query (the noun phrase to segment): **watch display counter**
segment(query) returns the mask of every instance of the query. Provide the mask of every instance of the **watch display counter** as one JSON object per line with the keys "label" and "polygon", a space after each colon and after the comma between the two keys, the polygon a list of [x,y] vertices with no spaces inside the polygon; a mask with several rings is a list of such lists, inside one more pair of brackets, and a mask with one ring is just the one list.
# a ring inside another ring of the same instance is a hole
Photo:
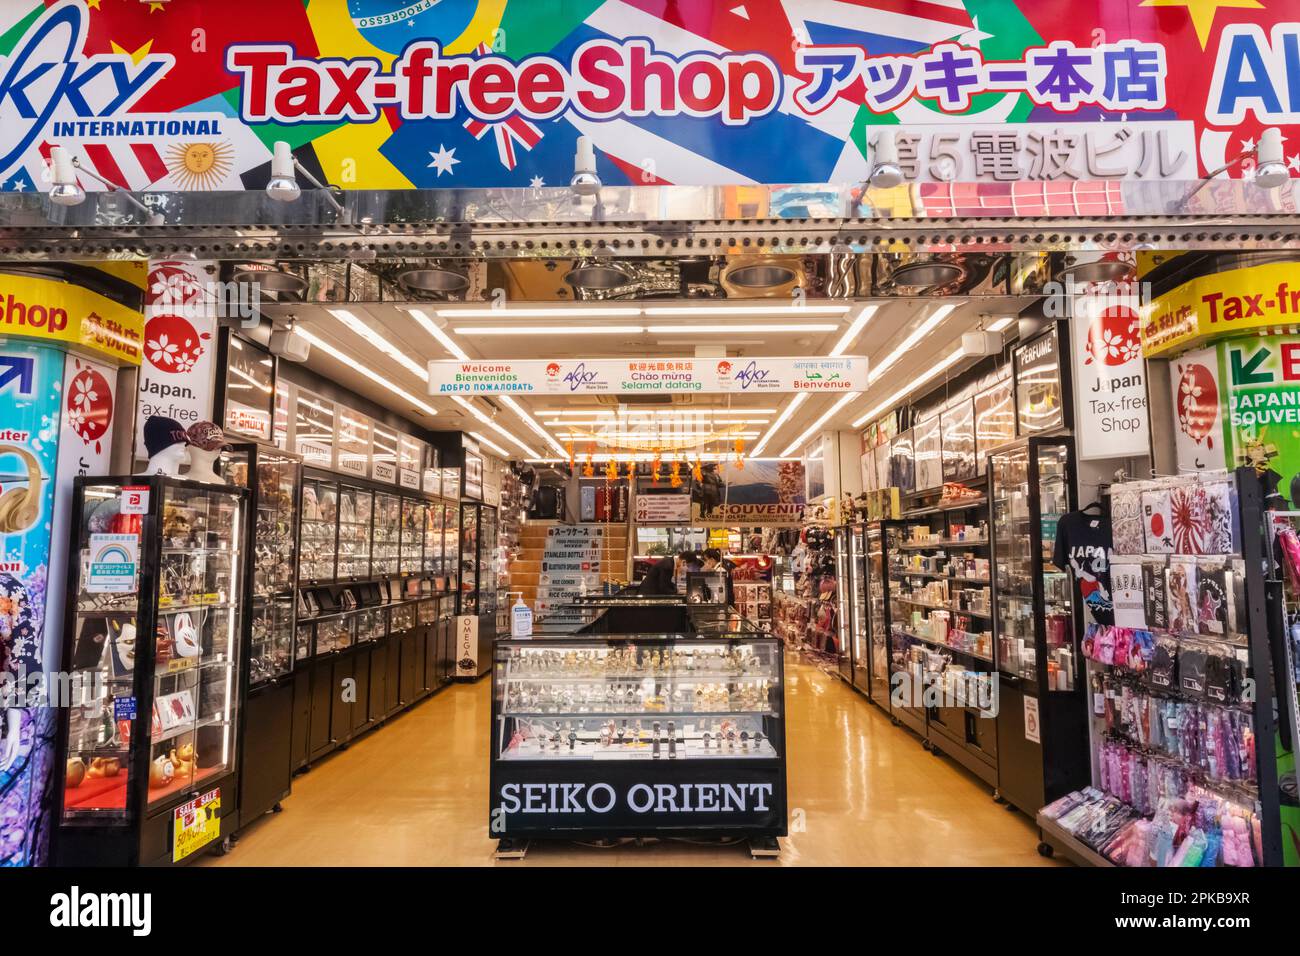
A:
{"label": "watch display counter", "polygon": [[494,649],[490,812],[494,834],[505,839],[715,835],[726,833],[775,837],[786,833],[784,686],[781,641],[764,633],[609,634],[560,636],[560,631],[590,628],[593,615],[609,613],[609,608],[579,608],[544,636],[498,641]]}
{"label": "watch display counter", "polygon": [[[188,861],[228,834],[238,803],[239,746],[238,721],[248,643],[243,588],[247,562],[247,490],[174,478],[76,478],[73,493],[75,545],[70,554],[63,658],[72,675],[72,705],[59,708],[56,830],[53,836],[54,862],[124,866]],[[196,836],[186,809],[192,802],[203,811],[204,830]]]}
{"label": "watch display counter", "polygon": [[[454,679],[453,636],[457,603],[456,580],[459,504],[423,492],[393,488],[360,478],[336,478],[310,467],[304,482],[300,549],[311,575],[299,577],[291,651],[294,664],[290,768],[300,770],[433,691]],[[343,695],[344,681],[354,681],[355,694]]]}

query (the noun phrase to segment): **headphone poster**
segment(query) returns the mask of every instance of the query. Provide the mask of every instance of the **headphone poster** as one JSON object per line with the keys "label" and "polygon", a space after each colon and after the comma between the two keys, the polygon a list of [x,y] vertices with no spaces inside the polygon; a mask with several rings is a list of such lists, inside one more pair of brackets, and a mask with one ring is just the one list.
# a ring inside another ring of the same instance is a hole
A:
{"label": "headphone poster", "polygon": [[0,866],[39,864],[44,856],[42,815],[48,811],[54,711],[29,694],[46,670],[57,665],[57,643],[50,636],[59,634],[63,608],[46,604],[50,595],[62,594],[66,557],[60,548],[52,555],[52,542],[66,542],[71,483],[75,475],[106,472],[113,420],[116,370],[48,346],[23,344],[10,340],[0,345],[0,504]]}

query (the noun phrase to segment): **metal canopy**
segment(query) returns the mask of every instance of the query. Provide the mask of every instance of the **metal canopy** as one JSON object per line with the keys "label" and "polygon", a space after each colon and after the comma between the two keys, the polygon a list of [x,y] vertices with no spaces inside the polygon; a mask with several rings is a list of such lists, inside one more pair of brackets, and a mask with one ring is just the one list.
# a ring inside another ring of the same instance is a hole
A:
{"label": "metal canopy", "polygon": [[278,203],[261,192],[136,194],[164,223],[152,226],[119,194],[92,191],[81,206],[56,206],[42,194],[0,194],[0,261],[43,259],[166,257],[299,259],[360,259],[409,256],[516,258],[612,253],[625,257],[715,253],[801,254],[842,252],[1067,251],[1300,248],[1300,182],[1267,191],[1241,179],[1212,181],[920,184],[882,191],[847,185],[689,187],[681,186],[605,187],[597,201],[577,198],[567,189],[336,191],[344,208],[339,215],[322,192],[305,191],[297,203]]}

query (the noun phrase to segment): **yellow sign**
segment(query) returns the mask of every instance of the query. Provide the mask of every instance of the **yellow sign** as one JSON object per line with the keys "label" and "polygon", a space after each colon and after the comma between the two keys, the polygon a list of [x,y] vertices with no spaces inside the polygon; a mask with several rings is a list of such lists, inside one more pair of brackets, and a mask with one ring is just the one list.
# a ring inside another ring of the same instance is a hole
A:
{"label": "yellow sign", "polygon": [[1280,331],[1300,325],[1300,279],[1294,263],[1273,263],[1208,275],[1193,279],[1144,305],[1142,311],[1141,337],[1143,354],[1148,358],[1186,349],[1211,338],[1246,332]]}
{"label": "yellow sign", "polygon": [[173,862],[178,862],[220,837],[221,809],[220,789],[216,788],[191,801],[176,807],[173,812]]}
{"label": "yellow sign", "polygon": [[91,290],[67,282],[31,276],[0,273],[0,335],[47,343],[60,343],[100,359],[108,359],[116,364],[141,364],[145,320],[141,312]]}

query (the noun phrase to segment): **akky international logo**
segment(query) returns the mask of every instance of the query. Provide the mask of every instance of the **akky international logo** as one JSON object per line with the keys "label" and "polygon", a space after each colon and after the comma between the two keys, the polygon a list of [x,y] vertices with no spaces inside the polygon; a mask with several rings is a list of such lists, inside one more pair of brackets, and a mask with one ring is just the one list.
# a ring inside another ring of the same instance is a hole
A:
{"label": "akky international logo", "polygon": [[127,53],[87,56],[84,52],[88,29],[88,13],[82,0],[67,0],[51,9],[33,24],[8,57],[0,58],[0,119],[8,148],[0,157],[0,178],[26,154],[53,119],[92,120],[116,115],[130,108],[171,69],[175,61],[171,54],[145,54],[137,60]]}

